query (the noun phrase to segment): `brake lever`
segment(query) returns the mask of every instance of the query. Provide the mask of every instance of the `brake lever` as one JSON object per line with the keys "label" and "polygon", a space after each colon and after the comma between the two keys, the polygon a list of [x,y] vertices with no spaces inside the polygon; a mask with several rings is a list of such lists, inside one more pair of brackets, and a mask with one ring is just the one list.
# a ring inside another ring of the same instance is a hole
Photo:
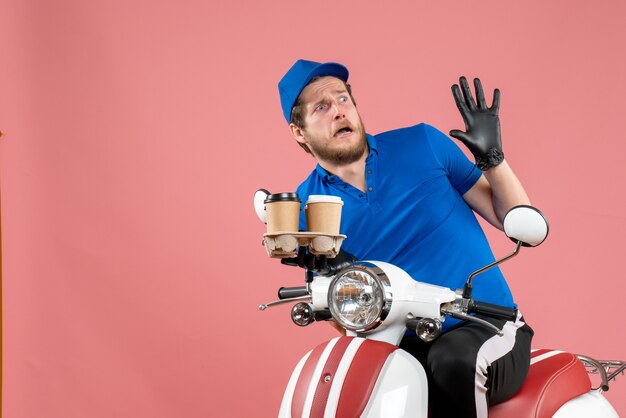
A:
{"label": "brake lever", "polygon": [[486,327],[494,331],[500,337],[504,336],[504,332],[494,325],[480,318],[446,308],[441,308],[442,313],[449,315],[454,318],[466,320],[477,323]]}
{"label": "brake lever", "polygon": [[259,310],[263,311],[269,307],[270,307],[281,304],[297,301],[312,301],[312,296],[310,295],[304,295],[306,296],[302,296],[296,297],[283,299],[275,301],[270,302],[266,304],[263,304],[259,305]]}

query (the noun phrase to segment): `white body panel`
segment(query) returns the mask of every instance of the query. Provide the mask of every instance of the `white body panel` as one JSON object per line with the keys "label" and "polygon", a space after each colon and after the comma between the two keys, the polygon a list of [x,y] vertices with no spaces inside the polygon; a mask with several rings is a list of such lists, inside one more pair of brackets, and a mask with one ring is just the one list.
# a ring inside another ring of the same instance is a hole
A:
{"label": "white body panel", "polygon": [[331,282],[334,276],[329,277],[321,276],[317,276],[311,285],[312,302],[311,302],[315,310],[322,310],[328,308],[328,289]]}
{"label": "white body panel", "polygon": [[402,350],[396,350],[389,357],[382,370],[367,406],[362,416],[364,418],[410,418],[426,418],[428,410],[428,395],[426,374],[422,366],[413,356]]}
{"label": "white body panel", "polygon": [[454,301],[456,294],[448,288],[417,282],[407,273],[399,267],[387,263],[376,261],[369,261],[382,269],[389,277],[392,291],[393,301],[389,314],[382,325],[375,329],[358,335],[374,340],[387,342],[391,344],[398,345],[406,330],[405,322],[408,315],[419,318],[425,317],[432,318],[437,318],[443,321],[445,317],[441,316],[441,304]]}
{"label": "white body panel", "polygon": [[566,402],[553,416],[553,418],[587,418],[591,417],[598,418],[619,418],[619,416],[609,402],[605,399],[599,391],[592,391]]}

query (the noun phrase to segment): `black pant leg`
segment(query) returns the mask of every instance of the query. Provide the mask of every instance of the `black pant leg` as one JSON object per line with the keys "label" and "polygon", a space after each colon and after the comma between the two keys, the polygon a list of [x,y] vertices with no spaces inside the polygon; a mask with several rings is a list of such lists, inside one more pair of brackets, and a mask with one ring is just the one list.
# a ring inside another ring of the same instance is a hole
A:
{"label": "black pant leg", "polygon": [[507,399],[519,390],[527,373],[530,360],[530,345],[533,333],[532,329],[519,316],[517,321],[503,321],[484,318],[505,330],[505,337],[499,337],[492,331],[482,326],[467,322],[443,335],[429,345],[420,341],[417,337],[406,337],[399,346],[414,355],[425,367],[429,381],[429,404],[433,417],[466,417],[487,416],[487,405],[497,403]]}

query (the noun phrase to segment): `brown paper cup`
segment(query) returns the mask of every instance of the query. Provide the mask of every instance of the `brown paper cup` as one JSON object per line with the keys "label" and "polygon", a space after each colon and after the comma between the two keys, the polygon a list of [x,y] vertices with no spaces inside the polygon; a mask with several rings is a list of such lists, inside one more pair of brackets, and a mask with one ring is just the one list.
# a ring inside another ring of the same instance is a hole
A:
{"label": "brown paper cup", "polygon": [[295,193],[281,193],[271,195],[265,200],[267,231],[268,233],[285,232],[299,232],[300,200]]}
{"label": "brown paper cup", "polygon": [[340,233],[341,214],[343,203],[341,198],[335,196],[321,195],[311,195],[307,201],[305,208],[307,227],[308,232],[317,232],[336,235]]}

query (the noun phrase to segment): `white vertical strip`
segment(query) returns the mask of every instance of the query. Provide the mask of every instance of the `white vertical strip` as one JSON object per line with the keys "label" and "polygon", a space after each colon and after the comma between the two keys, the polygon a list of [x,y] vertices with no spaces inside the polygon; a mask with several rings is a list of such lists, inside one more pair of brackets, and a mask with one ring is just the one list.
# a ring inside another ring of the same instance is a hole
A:
{"label": "white vertical strip", "polygon": [[477,417],[488,417],[488,404],[486,396],[487,390],[485,386],[487,378],[487,369],[491,364],[511,351],[515,344],[517,330],[526,324],[520,320],[522,314],[518,311],[517,317],[515,322],[507,321],[503,328],[504,335],[502,337],[495,335],[484,343],[479,350],[477,354],[477,359],[475,379],[475,401]]}
{"label": "white vertical strip", "polygon": [[348,346],[338,366],[337,370],[333,379],[326,406],[324,416],[324,418],[334,418],[336,413],[341,392],[348,371],[351,365],[356,353],[361,345],[366,340],[362,338],[353,338],[351,342]]}
{"label": "white vertical strip", "polygon": [[561,353],[564,353],[564,351],[554,350],[545,353],[541,355],[535,357],[531,359],[530,364],[534,364],[538,362],[554,356]]}
{"label": "white vertical strip", "polygon": [[309,351],[299,362],[293,372],[284,393],[279,412],[278,418],[291,418],[291,409],[295,387],[297,383],[299,377],[304,365],[309,357],[312,351]]}
{"label": "white vertical strip", "polygon": [[310,382],[304,404],[302,414],[302,418],[309,418],[312,406],[314,395],[316,391],[317,386],[320,380],[323,368],[332,350],[339,339],[339,337],[337,337],[331,340],[330,340],[322,353],[318,362],[316,366]]}

